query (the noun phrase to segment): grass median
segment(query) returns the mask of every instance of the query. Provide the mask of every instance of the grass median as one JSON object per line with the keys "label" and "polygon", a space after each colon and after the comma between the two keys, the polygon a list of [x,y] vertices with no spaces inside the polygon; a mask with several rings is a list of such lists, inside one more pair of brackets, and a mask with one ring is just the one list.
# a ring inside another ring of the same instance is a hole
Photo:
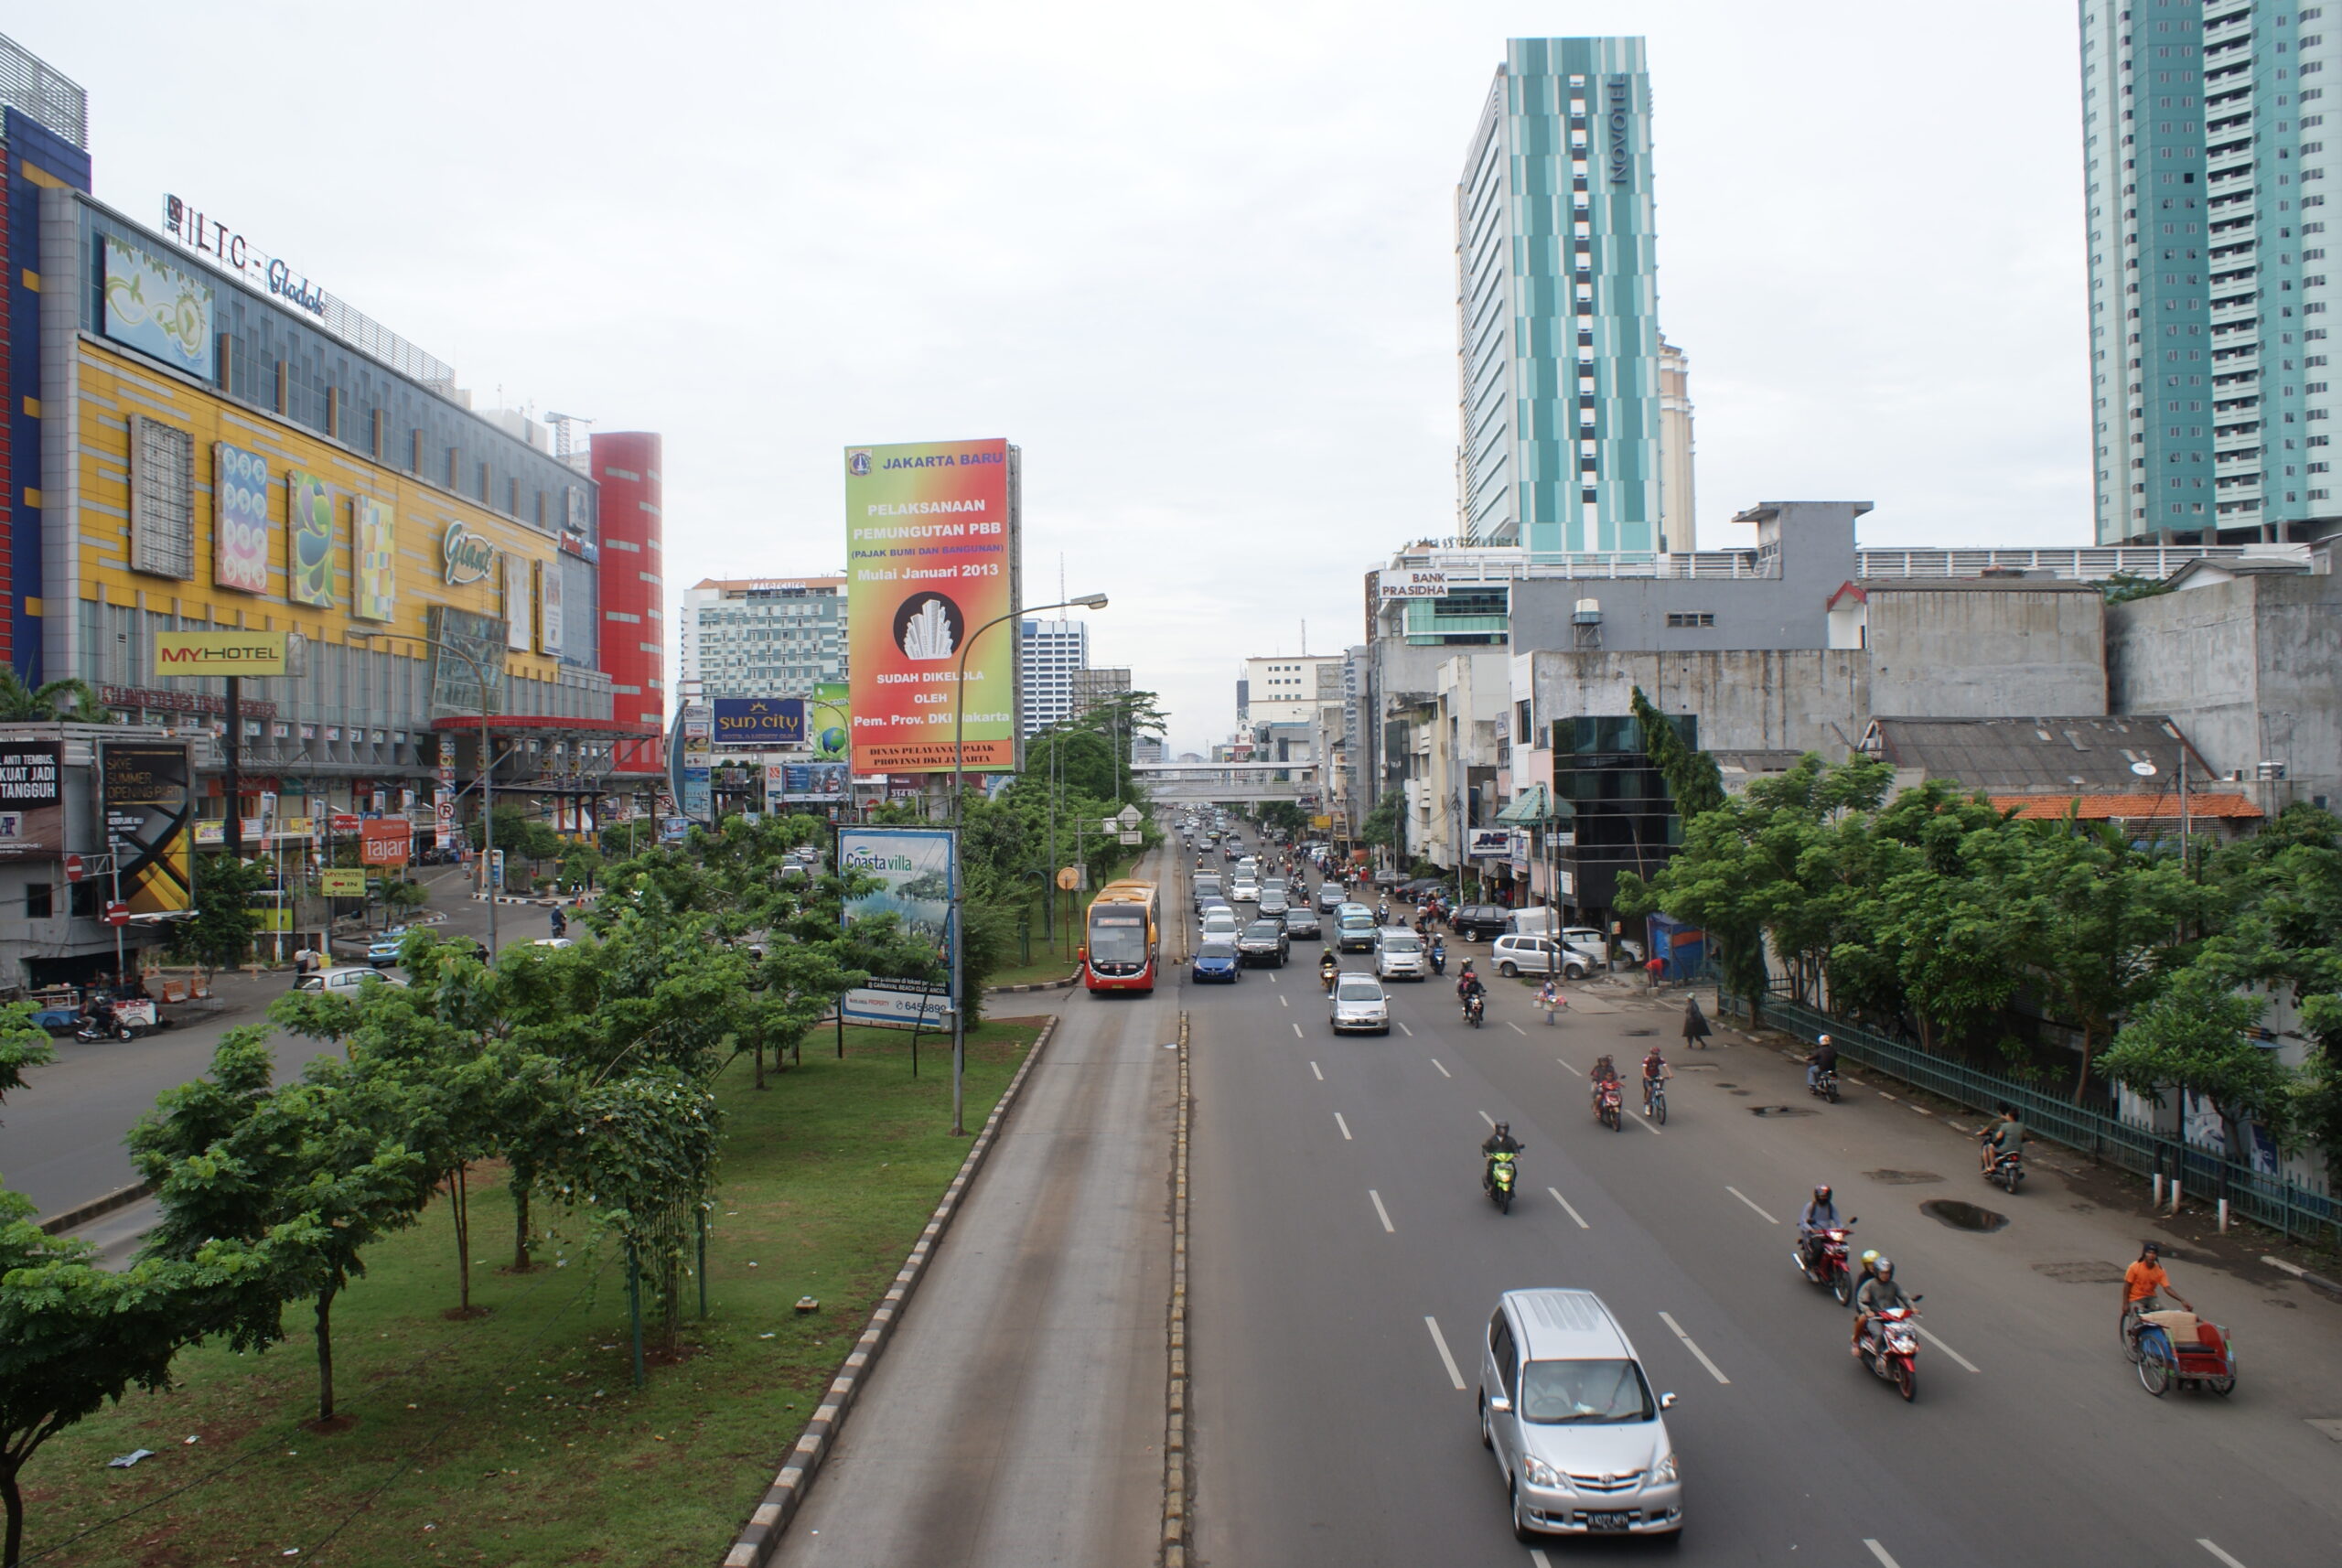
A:
{"label": "grass median", "polygon": [[[446,1204],[367,1256],[369,1271],[335,1306],[336,1383],[348,1429],[322,1436],[303,1424],[315,1412],[314,1344],[305,1306],[287,1311],[291,1337],[263,1356],[240,1357],[207,1345],[181,1357],[173,1392],[133,1397],[51,1441],[27,1470],[28,1562],[167,1568],[325,1558],[350,1568],[419,1563],[702,1565],[716,1560],[767,1487],[965,1155],[970,1140],[950,1136],[949,1044],[923,1039],[914,1079],[907,1035],[850,1027],[840,1059],[831,1033],[809,1037],[801,1062],[757,1092],[739,1061],[717,1083],[727,1124],[707,1267],[709,1317],[688,1297],[682,1351],[652,1364],[646,1389],[632,1389],[624,1269],[615,1259],[586,1260],[573,1222],[528,1274],[510,1273],[512,1219],[508,1191],[493,1172],[472,1182],[473,1319],[456,1318],[456,1257]],[[980,1126],[1038,1032],[1038,1020],[994,1020],[970,1033],[965,1092],[969,1128]],[[106,1462],[143,1447],[154,1455],[126,1469]]]}

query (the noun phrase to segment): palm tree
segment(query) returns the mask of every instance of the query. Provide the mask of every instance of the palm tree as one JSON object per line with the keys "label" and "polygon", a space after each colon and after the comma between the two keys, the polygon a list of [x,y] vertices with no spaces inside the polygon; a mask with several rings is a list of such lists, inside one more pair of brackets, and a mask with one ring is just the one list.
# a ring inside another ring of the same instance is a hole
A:
{"label": "palm tree", "polygon": [[37,689],[28,687],[14,669],[0,667],[0,722],[34,723],[69,722],[103,724],[115,723],[115,715],[102,704],[94,687],[79,677],[68,677],[44,683]]}

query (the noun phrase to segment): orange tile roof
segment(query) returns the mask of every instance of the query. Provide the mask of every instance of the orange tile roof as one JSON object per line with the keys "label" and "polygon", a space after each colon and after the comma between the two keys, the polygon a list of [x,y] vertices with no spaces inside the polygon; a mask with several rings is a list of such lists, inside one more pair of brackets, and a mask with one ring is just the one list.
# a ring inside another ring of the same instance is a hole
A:
{"label": "orange tile roof", "polygon": [[[2154,793],[2091,794],[2077,796],[2014,795],[1991,797],[1993,805],[2003,810],[2014,809],[2019,819],[2051,820],[2061,818],[2079,801],[2078,816],[2085,821],[2169,819],[2176,822],[2181,815],[2178,800],[2172,791]],[[2229,793],[2192,794],[2187,801],[2190,818],[2233,819],[2259,819],[2265,813],[2242,795]]]}

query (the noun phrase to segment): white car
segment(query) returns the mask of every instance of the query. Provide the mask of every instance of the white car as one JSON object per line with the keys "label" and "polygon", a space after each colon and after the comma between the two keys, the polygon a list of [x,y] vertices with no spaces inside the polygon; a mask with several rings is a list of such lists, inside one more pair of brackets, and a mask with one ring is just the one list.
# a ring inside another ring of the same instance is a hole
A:
{"label": "white car", "polygon": [[1559,972],[1564,979],[1580,980],[1602,967],[1598,959],[1589,958],[1574,948],[1564,949],[1544,937],[1507,934],[1496,938],[1490,954],[1492,967],[1502,976],[1511,979],[1521,975],[1542,976]]}
{"label": "white car", "polygon": [[369,980],[395,987],[406,987],[410,982],[400,976],[384,973],[371,966],[349,966],[325,969],[302,977],[295,985],[294,990],[354,997]]}
{"label": "white car", "polygon": [[1215,908],[1205,916],[1200,928],[1199,940],[1224,940],[1233,945],[1241,932],[1241,926],[1238,918],[1231,912]]}
{"label": "white car", "polygon": [[1255,882],[1240,878],[1233,885],[1229,895],[1232,901],[1238,903],[1258,903],[1261,897],[1260,886]]}
{"label": "white car", "polygon": [[[1562,934],[1564,944],[1590,961],[1597,969],[1608,967],[1608,940],[1605,932],[1594,928],[1564,928]],[[1622,937],[1616,943],[1623,958],[1631,964],[1640,964],[1644,955],[1641,944]]]}
{"label": "white car", "polygon": [[1375,973],[1382,980],[1403,979],[1423,981],[1430,972],[1423,942],[1413,931],[1401,928],[1382,928],[1377,931],[1374,950]]}
{"label": "white car", "polygon": [[1388,1035],[1391,1026],[1387,997],[1379,981],[1371,975],[1354,972],[1341,972],[1329,999],[1329,1015],[1333,1033],[1370,1032]]}

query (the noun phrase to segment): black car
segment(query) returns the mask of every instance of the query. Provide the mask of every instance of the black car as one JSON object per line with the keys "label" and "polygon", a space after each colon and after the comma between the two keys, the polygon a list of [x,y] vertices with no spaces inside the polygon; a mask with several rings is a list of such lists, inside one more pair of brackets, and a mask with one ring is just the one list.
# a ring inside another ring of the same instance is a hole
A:
{"label": "black car", "polygon": [[1499,905],[1472,905],[1457,908],[1448,918],[1450,929],[1460,939],[1475,940],[1491,940],[1507,929],[1512,910]]}
{"label": "black car", "polygon": [[1259,919],[1245,927],[1235,942],[1240,961],[1246,963],[1283,968],[1289,952],[1290,943],[1281,920]]}
{"label": "black car", "polygon": [[1305,905],[1292,907],[1283,917],[1284,929],[1288,937],[1316,940],[1322,939],[1322,926],[1317,913]]}

